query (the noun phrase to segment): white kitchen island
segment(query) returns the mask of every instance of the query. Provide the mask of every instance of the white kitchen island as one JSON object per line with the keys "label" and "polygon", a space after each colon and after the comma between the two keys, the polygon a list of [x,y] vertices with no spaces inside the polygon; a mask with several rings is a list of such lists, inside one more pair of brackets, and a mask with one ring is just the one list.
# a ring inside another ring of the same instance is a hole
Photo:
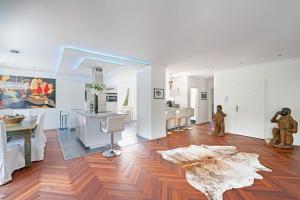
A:
{"label": "white kitchen island", "polygon": [[[92,148],[102,147],[106,145],[110,144],[110,138],[111,140],[110,134],[105,133],[101,132],[100,127],[100,122],[106,122],[107,117],[111,116],[120,115],[124,115],[125,118],[127,114],[120,114],[108,111],[102,112],[100,112],[96,114],[94,112],[82,110],[74,110],[76,117],[76,135],[79,140],[83,143],[85,147]],[[117,143],[121,138],[121,134],[119,133],[115,133],[114,136],[114,143]]]}

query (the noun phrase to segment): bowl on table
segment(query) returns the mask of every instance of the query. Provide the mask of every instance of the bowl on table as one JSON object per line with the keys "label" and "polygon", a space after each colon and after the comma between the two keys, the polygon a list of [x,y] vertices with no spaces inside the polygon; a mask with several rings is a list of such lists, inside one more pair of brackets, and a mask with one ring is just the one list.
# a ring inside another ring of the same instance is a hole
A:
{"label": "bowl on table", "polygon": [[3,120],[6,125],[11,125],[15,124],[20,123],[25,119],[25,116],[24,115],[20,115],[16,114],[18,115],[10,116],[6,115],[6,116],[0,118],[2,120]]}

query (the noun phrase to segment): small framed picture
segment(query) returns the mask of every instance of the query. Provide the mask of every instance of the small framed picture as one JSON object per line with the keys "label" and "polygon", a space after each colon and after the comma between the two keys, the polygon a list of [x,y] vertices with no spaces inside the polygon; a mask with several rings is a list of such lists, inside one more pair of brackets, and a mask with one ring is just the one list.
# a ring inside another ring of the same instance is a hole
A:
{"label": "small framed picture", "polygon": [[154,99],[164,99],[164,89],[154,88]]}
{"label": "small framed picture", "polygon": [[207,92],[201,92],[201,100],[207,100]]}

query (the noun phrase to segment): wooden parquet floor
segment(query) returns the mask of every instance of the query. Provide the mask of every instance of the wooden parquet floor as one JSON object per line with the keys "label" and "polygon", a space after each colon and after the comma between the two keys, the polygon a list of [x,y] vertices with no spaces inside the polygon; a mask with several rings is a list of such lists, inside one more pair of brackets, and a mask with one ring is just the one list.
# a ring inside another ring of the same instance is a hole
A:
{"label": "wooden parquet floor", "polygon": [[263,175],[264,179],[255,181],[254,185],[240,189],[234,189],[224,193],[224,200],[283,200],[287,199],[291,200],[300,199],[300,147],[296,147],[292,150],[281,150],[265,145],[263,140],[256,139],[230,134],[223,138],[215,137],[210,134],[212,128],[210,124],[195,125],[192,131],[182,132],[178,134],[174,133],[165,138],[123,148],[123,154],[117,158],[108,159],[97,153],[80,158],[64,161],[56,131],[47,131],[47,143],[45,160],[41,162],[36,162],[29,168],[23,169],[14,173],[12,182],[0,187],[0,199],[18,200],[29,199],[58,200],[92,200],[96,199],[107,200],[193,200],[207,199],[204,195],[189,185],[185,178],[185,170],[163,159],[155,151],[187,146],[191,144],[224,145],[234,145],[244,152],[259,153],[262,164],[272,169],[274,172],[258,172]]}

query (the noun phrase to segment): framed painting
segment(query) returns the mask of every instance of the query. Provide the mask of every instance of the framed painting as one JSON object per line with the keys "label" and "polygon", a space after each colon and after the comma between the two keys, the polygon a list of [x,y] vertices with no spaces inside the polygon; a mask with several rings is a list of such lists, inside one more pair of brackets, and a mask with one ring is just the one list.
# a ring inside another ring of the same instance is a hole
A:
{"label": "framed painting", "polygon": [[55,79],[35,77],[17,76],[4,75],[0,75],[0,109],[11,109],[34,108],[56,108],[56,81]]}
{"label": "framed painting", "polygon": [[164,99],[164,89],[154,88],[154,99]]}
{"label": "framed painting", "polygon": [[201,92],[201,100],[207,100],[207,92]]}

